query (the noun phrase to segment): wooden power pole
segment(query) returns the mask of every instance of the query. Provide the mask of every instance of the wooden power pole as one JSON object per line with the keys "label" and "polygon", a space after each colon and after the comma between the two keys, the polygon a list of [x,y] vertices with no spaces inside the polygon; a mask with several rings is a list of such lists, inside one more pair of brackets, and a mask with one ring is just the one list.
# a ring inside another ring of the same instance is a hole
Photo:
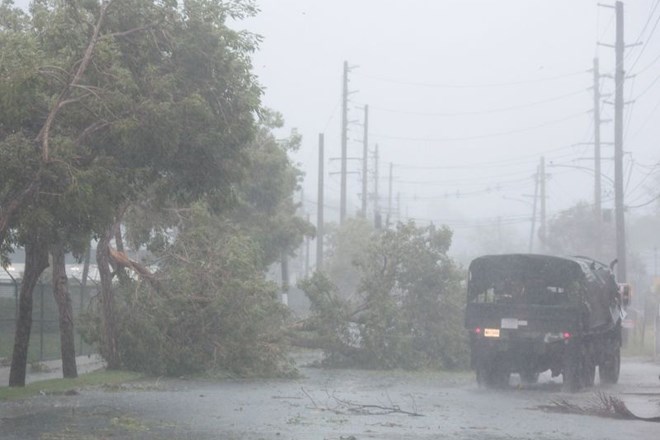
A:
{"label": "wooden power pole", "polygon": [[365,104],[364,111],[364,122],[363,126],[364,130],[363,137],[363,152],[362,175],[362,212],[363,218],[367,219],[367,211],[368,189],[368,133],[369,111],[369,106]]}
{"label": "wooden power pole", "polygon": [[318,174],[318,184],[317,207],[317,225],[316,248],[316,270],[319,271],[323,270],[323,250],[324,228],[324,134],[320,133],[319,136],[319,151]]}

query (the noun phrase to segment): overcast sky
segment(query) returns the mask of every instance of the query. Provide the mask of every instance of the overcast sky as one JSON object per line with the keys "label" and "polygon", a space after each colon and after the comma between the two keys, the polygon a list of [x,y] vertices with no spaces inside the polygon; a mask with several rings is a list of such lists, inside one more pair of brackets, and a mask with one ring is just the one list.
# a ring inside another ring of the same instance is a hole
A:
{"label": "overcast sky", "polygon": [[[304,186],[307,211],[315,217],[318,133],[326,134],[326,219],[336,219],[339,211],[339,161],[331,159],[340,156],[340,103],[343,60],[350,62],[350,112],[349,157],[361,157],[363,105],[370,105],[369,148],[380,147],[380,207],[386,210],[389,164],[394,168],[394,206],[400,196],[399,217],[453,226],[457,245],[468,247],[485,225],[493,227],[499,223],[518,232],[521,247],[527,248],[535,170],[542,155],[548,164],[548,213],[549,217],[581,200],[593,202],[593,147],[585,143],[593,141],[592,59],[599,56],[602,74],[613,74],[614,50],[596,43],[614,43],[614,9],[599,7],[596,0],[257,0],[261,12],[254,18],[234,25],[264,36],[260,49],[254,56],[254,69],[265,89],[264,104],[283,113],[287,125],[281,136],[294,127],[304,136],[302,150],[294,156],[306,173]],[[659,156],[660,114],[660,0],[629,0],[625,2],[625,43],[643,42],[626,50],[625,68],[632,77],[625,84],[625,98],[635,101],[625,109],[626,203],[630,207],[651,200]],[[349,164],[349,214],[360,208],[361,163],[352,159]],[[612,160],[604,160],[603,207],[612,207]],[[602,125],[602,138],[605,143],[613,139],[613,123]],[[613,79],[604,77],[599,84],[604,94],[613,91]],[[374,162],[370,161],[369,192],[374,193]],[[603,118],[612,118],[612,105],[602,103]],[[602,156],[612,158],[614,147],[604,144]]]}
{"label": "overcast sky", "polygon": [[[317,136],[322,131],[326,137],[326,156],[340,156],[340,103],[342,64],[345,59],[355,67],[350,74],[351,99],[349,120],[362,121],[364,103],[370,105],[369,136],[370,150],[379,144],[381,206],[387,206],[387,182],[390,161],[394,164],[394,194],[401,194],[400,216],[453,225],[459,242],[468,242],[480,225],[510,224],[521,231],[528,230],[534,184],[533,175],[542,154],[548,163],[548,212],[549,216],[582,200],[593,202],[593,146],[583,144],[593,140],[592,59],[599,56],[602,74],[613,73],[614,50],[596,43],[614,43],[614,10],[597,6],[593,0],[407,0],[260,0],[260,14],[242,25],[264,37],[260,50],[254,57],[255,70],[266,90],[265,104],[283,113],[288,129],[296,127],[303,136],[303,149],[297,157],[306,171],[305,195],[309,212],[314,212],[316,197]],[[630,44],[640,40],[645,44],[627,49],[625,69],[638,76],[625,82],[626,98],[637,100],[626,108],[626,170],[630,177],[626,193],[629,206],[651,199],[649,170],[660,159],[655,139],[659,136],[660,65],[660,30],[655,28],[660,17],[657,0],[625,1],[625,41]],[[327,174],[327,218],[338,215],[339,175]],[[349,175],[349,211],[360,208],[361,175]],[[362,125],[351,125],[349,157],[362,156]],[[612,160],[603,161],[605,207],[614,205],[607,177],[612,177]],[[602,125],[603,142],[613,139],[613,123]],[[603,94],[613,91],[613,79],[603,78],[600,84]],[[339,171],[339,161],[327,161],[327,173]],[[602,103],[603,118],[612,118],[612,106]],[[612,157],[614,147],[604,144],[603,156]],[[361,163],[352,160],[348,169],[359,172]],[[559,165],[589,168],[583,170]]]}

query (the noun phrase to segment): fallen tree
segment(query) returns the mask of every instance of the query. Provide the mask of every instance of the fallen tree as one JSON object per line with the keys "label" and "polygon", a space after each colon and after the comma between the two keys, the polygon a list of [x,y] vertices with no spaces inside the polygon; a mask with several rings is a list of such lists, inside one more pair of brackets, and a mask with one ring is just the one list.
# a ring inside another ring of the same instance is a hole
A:
{"label": "fallen tree", "polygon": [[447,255],[451,240],[451,232],[448,228],[420,227],[411,222],[397,225],[396,229],[373,234],[363,259],[355,262],[360,275],[359,291],[348,297],[339,293],[332,282],[325,274],[316,273],[310,278],[301,282],[300,286],[310,299],[312,314],[302,327],[314,331],[318,345],[325,353],[325,362],[332,365],[357,366],[372,368],[423,368],[427,367],[458,368],[467,363],[467,349],[462,323],[461,271]]}

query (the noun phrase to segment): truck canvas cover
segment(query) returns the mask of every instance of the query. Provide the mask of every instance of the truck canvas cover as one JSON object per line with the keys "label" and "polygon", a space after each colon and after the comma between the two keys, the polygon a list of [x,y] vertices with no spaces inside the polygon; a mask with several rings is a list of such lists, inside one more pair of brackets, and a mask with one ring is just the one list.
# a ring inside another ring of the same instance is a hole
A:
{"label": "truck canvas cover", "polygon": [[[559,313],[564,314],[570,309],[579,315],[582,329],[586,331],[609,327],[615,320],[614,318],[619,311],[617,299],[617,287],[610,270],[604,264],[580,257],[563,257],[529,254],[484,255],[474,260],[469,267],[468,288],[468,309],[467,320],[471,321],[489,308],[495,308],[503,311],[509,308],[523,312],[527,309],[534,309],[534,315],[544,314],[543,309],[549,314]],[[469,327],[472,322],[465,322]]]}

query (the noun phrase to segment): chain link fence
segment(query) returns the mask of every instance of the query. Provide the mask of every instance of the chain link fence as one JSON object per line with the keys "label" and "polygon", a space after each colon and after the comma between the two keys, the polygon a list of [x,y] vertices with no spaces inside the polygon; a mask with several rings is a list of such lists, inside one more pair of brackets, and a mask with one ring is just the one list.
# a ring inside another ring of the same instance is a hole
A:
{"label": "chain link fence", "polygon": [[[36,286],[33,295],[32,327],[28,352],[28,362],[38,362],[60,358],[59,315],[51,284],[40,281]],[[18,309],[21,280],[2,278],[0,282],[0,363],[9,363],[12,355]],[[84,342],[76,325],[82,312],[86,311],[92,299],[98,292],[98,286],[90,280],[85,286],[79,279],[69,276],[69,291],[72,303],[74,318],[74,329],[76,333],[76,355],[85,355],[95,353],[95,349]]]}

